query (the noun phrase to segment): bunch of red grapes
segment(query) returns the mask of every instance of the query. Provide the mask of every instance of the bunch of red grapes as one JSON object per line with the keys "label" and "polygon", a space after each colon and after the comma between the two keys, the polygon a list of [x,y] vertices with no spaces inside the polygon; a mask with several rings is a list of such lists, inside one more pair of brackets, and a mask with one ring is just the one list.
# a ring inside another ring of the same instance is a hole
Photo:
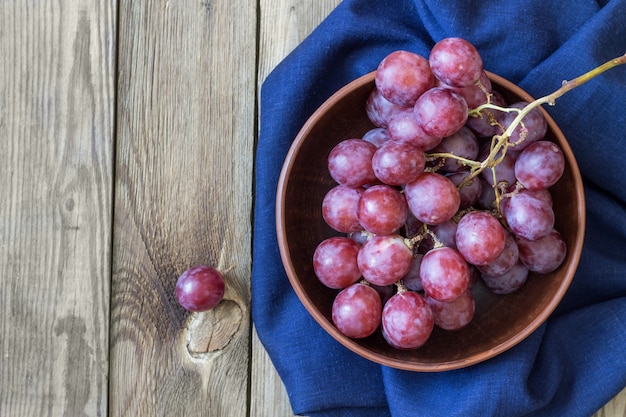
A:
{"label": "bunch of red grapes", "polygon": [[555,218],[549,189],[562,175],[566,164],[559,145],[544,139],[548,125],[541,110],[525,102],[507,103],[501,94],[494,90],[484,70],[480,54],[472,44],[461,38],[445,38],[433,47],[428,58],[406,51],[393,51],[381,61],[376,71],[375,86],[365,104],[367,115],[375,127],[360,138],[348,138],[337,144],[328,155],[328,170],[338,184],[325,195],[321,212],[326,223],[340,234],[322,241],[316,249],[313,260],[315,275],[327,287],[339,290],[332,307],[332,320],[341,333],[351,338],[369,337],[381,326],[384,339],[397,349],[417,349],[427,341],[435,325],[446,330],[459,330],[472,321],[475,310],[473,287],[479,281],[496,294],[511,294],[524,284],[530,271],[541,274],[556,270],[565,258],[567,248],[564,239],[554,227]]}

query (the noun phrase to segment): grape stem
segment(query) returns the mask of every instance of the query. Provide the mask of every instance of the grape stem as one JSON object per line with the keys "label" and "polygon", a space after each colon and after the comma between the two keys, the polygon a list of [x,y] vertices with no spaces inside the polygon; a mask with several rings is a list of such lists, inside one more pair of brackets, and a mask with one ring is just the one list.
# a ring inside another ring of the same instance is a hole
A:
{"label": "grape stem", "polygon": [[[487,168],[494,170],[504,157],[509,146],[517,145],[518,143],[510,143],[508,139],[519,125],[523,125],[523,119],[529,112],[543,104],[554,106],[557,99],[573,89],[583,84],[608,70],[620,65],[626,64],[626,54],[613,59],[569,81],[564,81],[559,89],[528,104],[523,109],[500,107],[489,102],[469,111],[468,115],[472,117],[480,116],[482,110],[491,109],[503,112],[517,112],[518,114],[509,126],[500,134],[493,137],[489,155],[482,161],[476,161],[457,156],[451,153],[437,153],[427,154],[428,160],[435,160],[439,158],[452,158],[466,166],[470,167],[470,174],[459,183],[458,188],[465,186],[474,178]],[[494,188],[496,192],[496,201],[500,200],[498,183],[494,180]],[[522,132],[519,143],[523,141],[524,137]]]}

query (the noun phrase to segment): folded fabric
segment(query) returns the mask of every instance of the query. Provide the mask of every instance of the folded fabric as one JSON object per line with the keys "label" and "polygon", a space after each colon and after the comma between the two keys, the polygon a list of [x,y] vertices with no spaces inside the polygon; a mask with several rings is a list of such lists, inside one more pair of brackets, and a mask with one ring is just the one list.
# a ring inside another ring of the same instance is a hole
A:
{"label": "folded fabric", "polygon": [[619,67],[596,78],[559,99],[556,106],[547,108],[570,142],[584,178],[587,208],[587,233],[578,271],[567,294],[551,318],[528,338],[505,353],[469,368],[437,373],[407,372],[381,366],[357,356],[332,339],[309,315],[290,286],[279,256],[275,227],[275,201],[278,178],[286,154],[300,127],[321,103],[343,85],[376,68],[381,59],[392,50],[405,49],[427,56],[436,41],[453,35],[470,40],[481,53],[485,68],[515,82],[536,98],[556,90],[561,83],[626,52],[626,0],[601,1],[583,0],[535,0],[520,2],[369,0],[344,0],[319,27],[270,74],[262,86],[260,134],[257,153],[252,278],[252,313],[257,332],[286,386],[294,413],[311,416],[589,416],[626,386],[626,259],[623,254],[626,241],[626,171],[623,165],[626,145],[626,67]]}

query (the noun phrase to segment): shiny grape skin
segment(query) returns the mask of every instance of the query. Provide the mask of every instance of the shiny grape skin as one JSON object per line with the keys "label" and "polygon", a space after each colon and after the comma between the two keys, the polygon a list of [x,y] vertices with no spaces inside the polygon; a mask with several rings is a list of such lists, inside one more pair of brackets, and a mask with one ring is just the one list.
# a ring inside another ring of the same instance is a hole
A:
{"label": "shiny grape skin", "polygon": [[434,327],[434,318],[430,307],[422,295],[412,291],[403,291],[396,294],[389,299],[383,308],[382,317],[382,323],[383,335],[386,341],[392,346],[398,349],[407,350],[416,349],[422,346],[427,341],[431,334]]}
{"label": "shiny grape skin", "polygon": [[410,143],[390,140],[381,145],[375,153],[372,159],[372,167],[377,178],[382,182],[388,185],[399,186],[413,181],[424,171],[425,163],[425,155],[422,149]]}
{"label": "shiny grape skin", "polygon": [[436,87],[427,91],[418,98],[414,106],[414,112],[418,123],[425,133],[434,137],[445,137],[454,134],[464,126],[468,118],[468,107],[464,97],[450,89]]}
{"label": "shiny grape skin", "polygon": [[506,240],[504,249],[496,259],[485,265],[476,266],[479,271],[483,274],[491,276],[499,276],[508,272],[519,260],[519,249],[515,239],[511,233],[506,232]]}
{"label": "shiny grape skin", "polygon": [[405,185],[405,195],[410,210],[417,219],[422,222],[431,225],[437,225],[452,219],[460,207],[460,195],[458,190],[451,180],[440,174],[429,172],[424,172],[414,181]]}
{"label": "shiny grape skin", "polygon": [[552,230],[548,235],[535,241],[529,241],[524,239],[518,238],[517,243],[519,247],[520,257],[521,262],[531,271],[542,274],[550,273],[557,269],[563,262],[567,254],[567,245],[562,235],[556,230]]}
{"label": "shiny grape skin", "polygon": [[526,147],[517,158],[515,162],[515,175],[517,179],[526,189],[533,190],[548,188],[554,185],[561,177],[564,171],[565,165],[564,155],[558,145],[549,141],[538,141]]}
{"label": "shiny grape skin", "polygon": [[403,237],[396,234],[391,235],[377,236],[373,236],[366,241],[361,248],[358,255],[357,260],[359,268],[364,278],[371,283],[375,285],[384,286],[392,284],[401,279],[410,269],[413,258],[413,253],[405,243]]}
{"label": "shiny grape skin", "polygon": [[344,233],[357,232],[363,230],[358,218],[358,203],[364,191],[364,188],[355,188],[342,185],[337,185],[327,192],[322,203],[322,215],[326,223],[335,230]]}
{"label": "shiny grape skin", "polygon": [[412,111],[412,107],[406,107],[398,105],[387,100],[383,96],[377,88],[374,88],[370,93],[366,101],[365,109],[369,120],[377,127],[387,128],[391,117],[398,112],[402,111],[404,109],[409,109]]}
{"label": "shiny grape skin", "polygon": [[520,193],[503,199],[501,206],[502,214],[513,233],[519,237],[529,240],[536,240],[548,235],[554,226],[555,220],[554,212],[551,206],[544,200],[538,199],[527,193]]}
{"label": "shiny grape skin", "polygon": [[321,283],[330,288],[337,289],[345,288],[350,285],[356,282],[361,276],[357,261],[357,257],[361,246],[353,240],[347,237],[336,236],[323,240],[316,248],[313,258],[313,265],[315,274]]}
{"label": "shiny grape skin", "polygon": [[450,302],[459,296],[469,288],[470,273],[468,263],[457,250],[446,247],[440,247],[429,251],[424,256],[421,263],[420,272],[420,277],[422,285],[426,294],[431,297],[439,301]]}
{"label": "shiny grape skin", "polygon": [[202,265],[198,265],[188,269],[181,275],[177,281],[175,289],[175,296],[179,304],[188,311],[195,312],[201,312],[210,310],[216,306],[222,300],[225,290],[225,283],[222,274],[216,269],[210,266]]}
{"label": "shiny grape skin", "polygon": [[335,145],[329,154],[328,159],[328,169],[331,176],[337,183],[351,187],[360,187],[375,182],[376,178],[371,164],[372,158],[377,149],[376,145],[358,138],[344,140]]}
{"label": "shiny grape skin", "polygon": [[506,241],[506,231],[501,224],[499,220],[490,213],[485,211],[473,211],[464,215],[460,220],[457,227],[456,236],[457,247],[462,256],[470,263],[477,266],[491,263],[501,254],[505,247]]}
{"label": "shiny grape skin", "polygon": [[368,285],[360,283],[355,283],[339,292],[335,298],[332,307],[332,321],[339,331],[346,336],[352,338],[363,338],[369,336],[374,333],[381,323],[382,305],[379,293],[375,289]]}
{"label": "shiny grape skin", "polygon": [[472,292],[468,289],[457,298],[450,302],[444,302],[433,299],[432,297],[426,296],[426,300],[431,308],[433,314],[435,325],[445,330],[458,330],[468,325],[474,317],[475,311],[475,301]]}
{"label": "shiny grape skin", "polygon": [[387,100],[401,106],[412,106],[418,98],[427,90],[435,86],[435,78],[430,68],[428,60],[420,55],[408,51],[398,50],[387,55],[379,64],[376,71],[375,80],[376,87]]}
{"label": "shiny grape skin", "polygon": [[526,281],[529,273],[529,270],[519,261],[507,272],[500,276],[495,276],[495,277],[482,274],[481,278],[486,287],[492,292],[499,295],[503,295],[512,293],[520,289]]}
{"label": "shiny grape skin", "polygon": [[384,185],[375,185],[366,189],[363,193],[358,203],[357,215],[361,225],[364,229],[371,233],[379,235],[386,235],[394,233],[404,225],[407,219],[408,208],[404,195],[391,186]]}
{"label": "shiny grape skin", "polygon": [[461,38],[452,37],[445,38],[437,42],[430,51],[429,61],[432,71],[436,77],[447,85],[454,87],[466,87],[470,86],[480,79],[483,72],[483,63],[480,55],[476,48],[469,42]]}
{"label": "shiny grape skin", "polygon": [[434,148],[441,142],[442,138],[428,135],[419,124],[415,116],[413,108],[404,108],[392,114],[389,120],[387,128],[390,138],[397,141],[408,142],[423,149],[423,150],[428,151]]}

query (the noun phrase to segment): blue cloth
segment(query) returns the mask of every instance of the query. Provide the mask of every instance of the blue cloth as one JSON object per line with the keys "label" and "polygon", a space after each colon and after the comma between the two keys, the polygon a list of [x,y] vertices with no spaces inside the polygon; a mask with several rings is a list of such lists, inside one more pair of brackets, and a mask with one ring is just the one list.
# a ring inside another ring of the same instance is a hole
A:
{"label": "blue cloth", "polygon": [[534,0],[522,2],[371,0],[344,0],[323,23],[270,74],[262,86],[260,132],[257,152],[252,274],[252,313],[257,332],[286,386],[294,412],[310,416],[397,416],[589,416],[626,386],[626,169],[623,164],[626,148],[626,67],[616,68],[560,98],[555,106],[547,109],[565,133],[576,156],[585,181],[587,209],[587,233],[579,269],[566,296],[551,318],[525,341],[497,357],[465,369],[436,373],[415,373],[383,367],[358,357],[328,336],[307,313],[290,286],[280,260],[275,231],[275,194],[281,165],[293,138],[313,111],[338,88],[374,69],[386,54],[397,49],[407,49],[427,56],[432,45],[441,38],[455,35],[470,40],[482,54],[485,68],[513,81],[537,98],[555,90],[562,82],[626,52],[626,0],[601,1],[585,0]]}

